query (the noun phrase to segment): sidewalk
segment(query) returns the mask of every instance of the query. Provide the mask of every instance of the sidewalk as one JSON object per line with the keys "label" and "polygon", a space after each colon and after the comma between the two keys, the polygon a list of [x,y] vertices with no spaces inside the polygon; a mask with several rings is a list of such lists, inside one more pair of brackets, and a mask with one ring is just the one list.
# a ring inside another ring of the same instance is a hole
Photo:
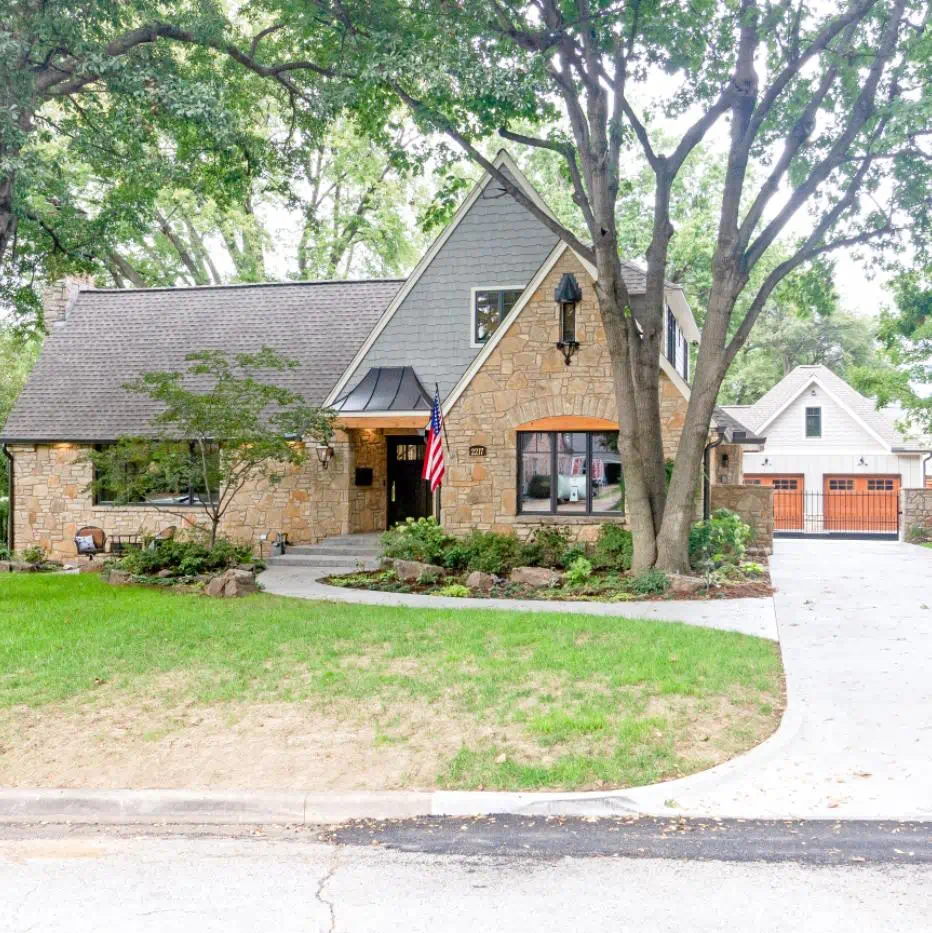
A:
{"label": "sidewalk", "polygon": [[333,573],[330,569],[273,567],[263,572],[259,580],[269,594],[319,600],[388,606],[405,606],[413,608],[484,609],[535,612],[567,613],[678,622],[779,640],[772,597],[738,599],[605,602],[444,597],[435,595],[394,593],[329,586],[320,579]]}

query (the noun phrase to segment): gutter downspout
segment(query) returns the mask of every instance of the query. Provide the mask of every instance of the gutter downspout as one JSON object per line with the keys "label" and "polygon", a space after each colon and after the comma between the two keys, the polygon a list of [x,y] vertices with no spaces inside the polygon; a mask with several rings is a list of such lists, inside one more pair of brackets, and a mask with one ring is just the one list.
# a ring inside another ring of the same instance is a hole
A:
{"label": "gutter downspout", "polygon": [[722,444],[725,440],[725,432],[716,427],[717,440],[707,443],[704,449],[703,456],[703,520],[709,520],[711,516],[711,451]]}
{"label": "gutter downspout", "polygon": [[7,529],[7,548],[12,552],[15,548],[14,534],[15,524],[15,495],[14,470],[15,462],[13,456],[5,443],[2,447],[3,453],[8,462],[8,506]]}

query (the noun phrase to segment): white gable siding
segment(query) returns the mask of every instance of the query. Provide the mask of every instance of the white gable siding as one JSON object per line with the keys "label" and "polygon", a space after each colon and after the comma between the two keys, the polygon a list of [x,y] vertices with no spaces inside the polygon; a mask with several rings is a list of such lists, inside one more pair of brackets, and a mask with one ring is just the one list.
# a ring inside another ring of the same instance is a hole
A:
{"label": "white gable siding", "polygon": [[[887,451],[885,447],[873,434],[868,431],[818,385],[813,385],[796,398],[763,432],[766,436],[766,453],[778,453],[781,448],[791,448],[795,452],[810,452],[815,453],[830,450],[856,450],[862,453]],[[805,411],[806,407],[822,407],[822,436],[818,438],[806,438],[805,433]]]}

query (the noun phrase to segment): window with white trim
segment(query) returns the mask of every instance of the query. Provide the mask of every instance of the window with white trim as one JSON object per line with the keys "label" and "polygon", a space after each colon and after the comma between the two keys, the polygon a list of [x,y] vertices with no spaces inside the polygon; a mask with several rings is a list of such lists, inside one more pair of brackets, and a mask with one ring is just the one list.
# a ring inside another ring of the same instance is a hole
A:
{"label": "window with white trim", "polygon": [[512,309],[522,293],[523,289],[474,289],[473,294],[473,344],[484,344],[495,331],[503,319]]}

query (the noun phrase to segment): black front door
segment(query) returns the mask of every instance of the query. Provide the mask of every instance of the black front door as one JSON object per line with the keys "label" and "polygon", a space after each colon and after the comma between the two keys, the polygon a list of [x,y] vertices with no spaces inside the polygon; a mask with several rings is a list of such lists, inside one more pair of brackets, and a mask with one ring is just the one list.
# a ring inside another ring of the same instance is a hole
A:
{"label": "black front door", "polygon": [[432,514],[432,500],[427,483],[421,477],[426,447],[424,439],[416,435],[387,437],[388,527],[408,518],[426,517]]}

